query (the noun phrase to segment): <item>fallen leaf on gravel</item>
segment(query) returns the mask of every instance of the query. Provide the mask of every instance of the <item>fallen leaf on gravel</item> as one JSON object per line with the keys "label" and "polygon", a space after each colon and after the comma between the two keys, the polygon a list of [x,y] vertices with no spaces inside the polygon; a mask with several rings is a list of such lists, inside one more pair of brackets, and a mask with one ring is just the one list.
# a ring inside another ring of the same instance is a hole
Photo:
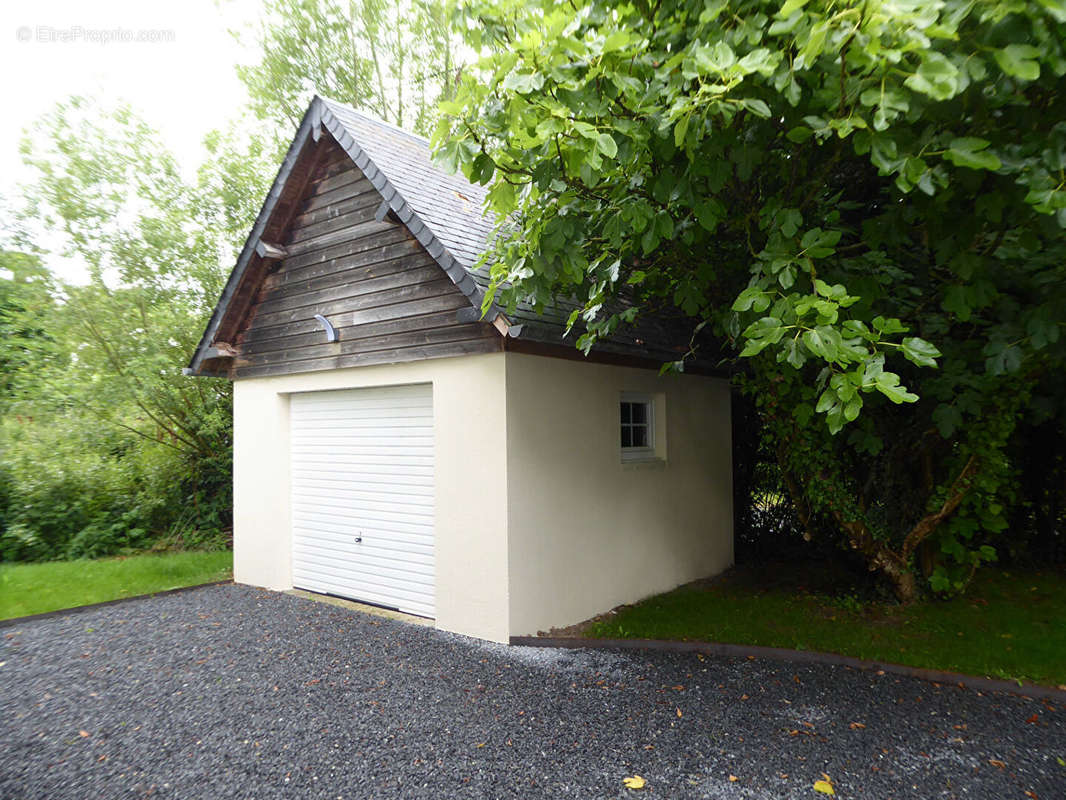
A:
{"label": "fallen leaf on gravel", "polygon": [[865,724],[858,722],[852,722],[849,726],[850,729],[862,729],[867,728]]}
{"label": "fallen leaf on gravel", "polygon": [[1032,800],[1038,800],[1038,795],[1031,791],[1027,790],[1023,793]]}
{"label": "fallen leaf on gravel", "polygon": [[677,708],[676,711],[676,715],[679,719],[680,718],[683,716],[680,708]]}
{"label": "fallen leaf on gravel", "polygon": [[1066,768],[1066,760],[1061,757],[1057,757],[1056,759],[1058,764],[1062,767]]}
{"label": "fallen leaf on gravel", "polygon": [[826,780],[819,780],[814,782],[813,787],[814,791],[829,795],[835,795],[835,791],[832,783]]}
{"label": "fallen leaf on gravel", "polygon": [[991,765],[1000,769],[1005,769],[1006,765],[1005,762],[995,759],[989,759],[988,763]]}
{"label": "fallen leaf on gravel", "polygon": [[83,738],[89,737],[90,733],[84,730],[79,730],[79,736]]}
{"label": "fallen leaf on gravel", "polygon": [[646,784],[645,779],[638,775],[633,775],[635,776],[623,778],[623,782],[626,787],[633,790],[638,790],[644,788]]}
{"label": "fallen leaf on gravel", "polygon": [[481,748],[485,747],[486,743],[484,742],[480,743],[479,742],[476,746],[477,749],[481,749]]}
{"label": "fallen leaf on gravel", "polygon": [[727,777],[730,782],[736,782],[740,779],[736,776],[731,774]]}
{"label": "fallen leaf on gravel", "polygon": [[743,693],[740,699],[743,701],[748,700],[750,695],[744,694]]}
{"label": "fallen leaf on gravel", "polygon": [[1037,724],[1039,721],[1039,715],[1036,713],[1034,713],[1025,721],[1029,724]]}

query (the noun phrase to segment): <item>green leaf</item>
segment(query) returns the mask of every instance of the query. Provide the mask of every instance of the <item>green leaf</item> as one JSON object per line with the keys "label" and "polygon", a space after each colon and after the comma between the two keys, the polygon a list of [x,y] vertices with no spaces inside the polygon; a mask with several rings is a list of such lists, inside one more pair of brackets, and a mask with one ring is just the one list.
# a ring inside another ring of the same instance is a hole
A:
{"label": "green leaf", "polygon": [[969,286],[963,285],[951,285],[945,291],[941,306],[944,310],[954,314],[963,322],[968,321],[971,317],[973,310],[971,297],[972,292]]}
{"label": "green leaf", "polygon": [[724,215],[724,209],[719,201],[713,198],[712,199],[696,204],[695,209],[697,220],[703,229],[714,232]]}
{"label": "green leaf", "polygon": [[811,352],[828,361],[836,360],[838,353],[838,348],[831,328],[821,326],[817,328],[805,331],[802,338],[804,343]]}
{"label": "green leaf", "polygon": [[904,81],[905,85],[913,90],[927,95],[937,100],[947,100],[954,96],[959,90],[959,71],[951,61],[936,51],[927,51],[923,56],[922,61],[916,73],[910,76]]}
{"label": "green leaf", "polygon": [[602,133],[597,136],[597,146],[600,152],[608,158],[614,158],[617,154],[617,145],[614,138],[610,134]]}
{"label": "green leaf", "polygon": [[771,111],[769,106],[763,101],[759,99],[747,98],[741,101],[745,108],[757,116],[765,119],[771,117]]}
{"label": "green leaf", "polygon": [[614,30],[605,39],[602,52],[607,53],[613,52],[624,48],[630,41],[630,32],[625,30]]}
{"label": "green leaf", "polygon": [[780,53],[773,53],[767,48],[757,48],[744,56],[738,63],[742,70],[746,73],[756,72],[767,77],[773,74],[774,69],[781,59]]}
{"label": "green leaf", "polygon": [[991,142],[978,138],[958,138],[953,140],[945,154],[945,158],[958,166],[976,169],[996,170],[1002,166],[1001,160],[993,153],[986,151]]}
{"label": "green leaf", "polygon": [[677,122],[674,127],[674,141],[676,147],[681,148],[685,141],[691,117],[689,114],[684,114]]}
{"label": "green leaf", "polygon": [[902,351],[907,359],[919,366],[937,367],[936,359],[942,355],[937,348],[926,340],[916,337],[907,337],[902,340]]}
{"label": "green leaf", "polygon": [[1015,372],[1020,368],[1022,361],[1022,352],[1017,346],[1000,340],[994,340],[985,345],[984,352],[987,357],[985,363],[986,371],[993,375],[1001,375]]}
{"label": "green leaf", "polygon": [[897,374],[890,372],[881,372],[876,378],[875,388],[895,404],[900,404],[906,402],[911,403],[918,401],[918,396],[907,391],[899,382],[900,380]]}
{"label": "green leaf", "polygon": [[780,19],[786,19],[792,16],[797,11],[803,8],[810,0],[786,0],[778,11],[775,16]]}
{"label": "green leaf", "polygon": [[815,409],[816,413],[823,413],[829,410],[837,402],[836,393],[829,389],[826,389],[820,396]]}
{"label": "green leaf", "polygon": [[826,38],[830,27],[828,21],[823,21],[813,26],[810,31],[806,39],[802,44],[797,61],[801,61],[804,66],[810,67],[822,52],[824,48]]}
{"label": "green leaf", "polygon": [[942,438],[949,440],[962,423],[962,414],[955,406],[942,403],[933,411],[932,418]]}
{"label": "green leaf", "polygon": [[996,62],[1006,74],[1029,81],[1038,80],[1040,73],[1040,66],[1037,60],[1041,52],[1031,45],[1017,44],[1012,44],[993,52]]}
{"label": "green leaf", "polygon": [[539,72],[529,73],[511,72],[502,82],[501,87],[505,90],[514,91],[519,94],[528,94],[541,88],[544,83],[544,75]]}
{"label": "green leaf", "polygon": [[890,335],[892,334],[905,332],[909,329],[902,324],[898,318],[887,318],[880,316],[876,316],[872,321],[872,325],[877,331],[883,335]]}
{"label": "green leaf", "polygon": [[726,71],[736,63],[736,58],[735,54],[728,44],[720,40],[713,45],[701,45],[693,48],[691,52],[691,60],[698,74],[705,75],[709,73],[721,73]]}
{"label": "green leaf", "polygon": [[757,287],[749,287],[740,293],[732,306],[732,311],[743,312],[751,309],[755,300],[763,295],[763,291]]}

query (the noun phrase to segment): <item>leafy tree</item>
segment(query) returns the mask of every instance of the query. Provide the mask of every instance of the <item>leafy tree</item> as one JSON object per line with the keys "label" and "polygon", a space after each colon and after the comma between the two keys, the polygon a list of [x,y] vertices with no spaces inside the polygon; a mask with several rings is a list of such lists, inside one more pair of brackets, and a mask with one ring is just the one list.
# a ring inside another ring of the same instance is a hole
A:
{"label": "leafy tree", "polygon": [[264,16],[252,37],[253,45],[261,55],[259,63],[237,69],[250,94],[252,111],[260,118],[286,126],[296,126],[315,92],[366,110],[399,126],[425,134],[435,122],[435,102],[448,95],[457,65],[453,51],[455,43],[443,2],[436,0],[351,0],[347,3],[330,0],[267,0]]}
{"label": "leafy tree", "polygon": [[[241,129],[212,133],[207,140],[210,157],[192,183],[185,180],[155,133],[124,106],[108,112],[81,98],[71,98],[43,118],[22,146],[26,162],[35,169],[36,179],[23,190],[22,236],[60,246],[60,254],[83,263],[89,275],[85,285],[48,280],[55,296],[34,318],[51,340],[51,348],[40,350],[34,373],[4,423],[3,470],[13,511],[0,543],[0,558],[39,558],[91,555],[142,545],[166,531],[189,543],[216,535],[227,526],[230,510],[231,386],[225,380],[192,380],[181,374],[219,295],[237,246],[255,215],[272,174],[261,138],[247,137]],[[21,311],[14,320],[25,328],[28,312]]]}
{"label": "leafy tree", "polygon": [[43,355],[54,341],[48,330],[48,318],[54,307],[51,276],[37,256],[15,250],[0,250],[0,410],[7,409],[21,389],[30,383]]}
{"label": "leafy tree", "polygon": [[1066,6],[1059,0],[1034,2],[761,0],[607,1],[472,0],[463,11],[470,46],[480,52],[479,73],[465,76],[436,133],[440,159],[489,187],[488,208],[501,223],[492,263],[493,285],[507,304],[525,296],[541,306],[562,295],[578,301],[570,320],[582,348],[650,310],[674,309],[689,322],[682,348],[723,341],[740,360],[739,384],[755,398],[769,443],[808,536],[831,536],[858,552],[907,601],[917,596],[917,562],[938,590],[960,589],[977,564],[996,555],[989,542],[1003,530],[1017,490],[1008,446],[1021,416],[1039,417],[1064,402],[1044,377],[1061,372],[1066,301]]}

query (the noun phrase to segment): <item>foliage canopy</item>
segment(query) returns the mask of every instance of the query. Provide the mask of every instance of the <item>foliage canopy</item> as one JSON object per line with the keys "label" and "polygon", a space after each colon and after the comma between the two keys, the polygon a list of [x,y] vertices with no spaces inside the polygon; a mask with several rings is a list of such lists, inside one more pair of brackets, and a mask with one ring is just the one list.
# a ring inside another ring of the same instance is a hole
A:
{"label": "foliage canopy", "polygon": [[430,130],[435,120],[435,103],[448,94],[457,63],[453,50],[456,43],[447,19],[445,4],[439,0],[354,0],[345,3],[332,0],[266,0],[263,16],[251,37],[260,56],[258,63],[238,68],[238,74],[248,90],[253,112],[261,119],[296,127],[314,93],[362,108],[384,120],[421,134]]}
{"label": "foliage canopy", "polygon": [[[242,235],[264,192],[263,147],[253,140],[240,148],[234,135],[216,132],[206,142],[212,156],[193,182],[185,180],[153,131],[127,107],[106,109],[82,98],[71,98],[44,117],[22,150],[36,177],[24,190],[16,251],[0,252],[0,264],[12,277],[0,280],[0,322],[6,335],[0,353],[4,409],[0,473],[0,560],[93,556],[146,546],[161,535],[190,545],[219,540],[229,523],[231,392],[227,381],[191,381],[180,374],[218,295],[236,244],[236,230]],[[44,238],[64,256],[79,259],[89,273],[86,283],[62,282],[41,265],[53,257],[32,244]]]}
{"label": "foliage canopy", "polygon": [[755,398],[794,505],[809,534],[832,532],[892,581],[900,598],[914,597],[914,556],[922,554],[935,589],[959,588],[977,562],[995,556],[985,539],[1005,527],[1015,470],[1005,453],[1022,414],[1045,419],[1061,407],[1062,332],[1066,302],[1066,6],[1061,0],[982,2],[943,0],[636,2],[476,0],[465,7],[466,30],[488,80],[467,76],[436,131],[440,158],[490,188],[488,204],[500,222],[491,275],[505,301],[573,296],[582,306],[571,317],[582,346],[651,310],[670,305],[689,318],[694,344],[725,340],[742,362],[740,382]]}

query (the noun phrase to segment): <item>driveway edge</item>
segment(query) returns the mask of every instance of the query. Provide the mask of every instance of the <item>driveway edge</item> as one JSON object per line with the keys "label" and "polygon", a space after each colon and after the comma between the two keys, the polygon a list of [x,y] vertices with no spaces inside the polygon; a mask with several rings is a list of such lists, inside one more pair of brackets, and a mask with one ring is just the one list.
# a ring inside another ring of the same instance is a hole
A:
{"label": "driveway edge", "polygon": [[84,611],[150,598],[180,593],[203,588],[234,583],[231,579],[176,588],[89,604],[18,617],[0,620],[0,629],[47,618],[69,615]]}
{"label": "driveway edge", "polygon": [[751,659],[764,658],[795,663],[843,666],[859,670],[894,674],[975,691],[1006,692],[1035,699],[1054,700],[1066,704],[1066,690],[1026,683],[1021,685],[1015,682],[951,672],[919,668],[891,662],[869,661],[832,653],[750,645],[641,639],[594,639],[527,636],[512,636],[509,640],[510,645],[535,647],[602,650],[612,649],[699,653],[709,655]]}

